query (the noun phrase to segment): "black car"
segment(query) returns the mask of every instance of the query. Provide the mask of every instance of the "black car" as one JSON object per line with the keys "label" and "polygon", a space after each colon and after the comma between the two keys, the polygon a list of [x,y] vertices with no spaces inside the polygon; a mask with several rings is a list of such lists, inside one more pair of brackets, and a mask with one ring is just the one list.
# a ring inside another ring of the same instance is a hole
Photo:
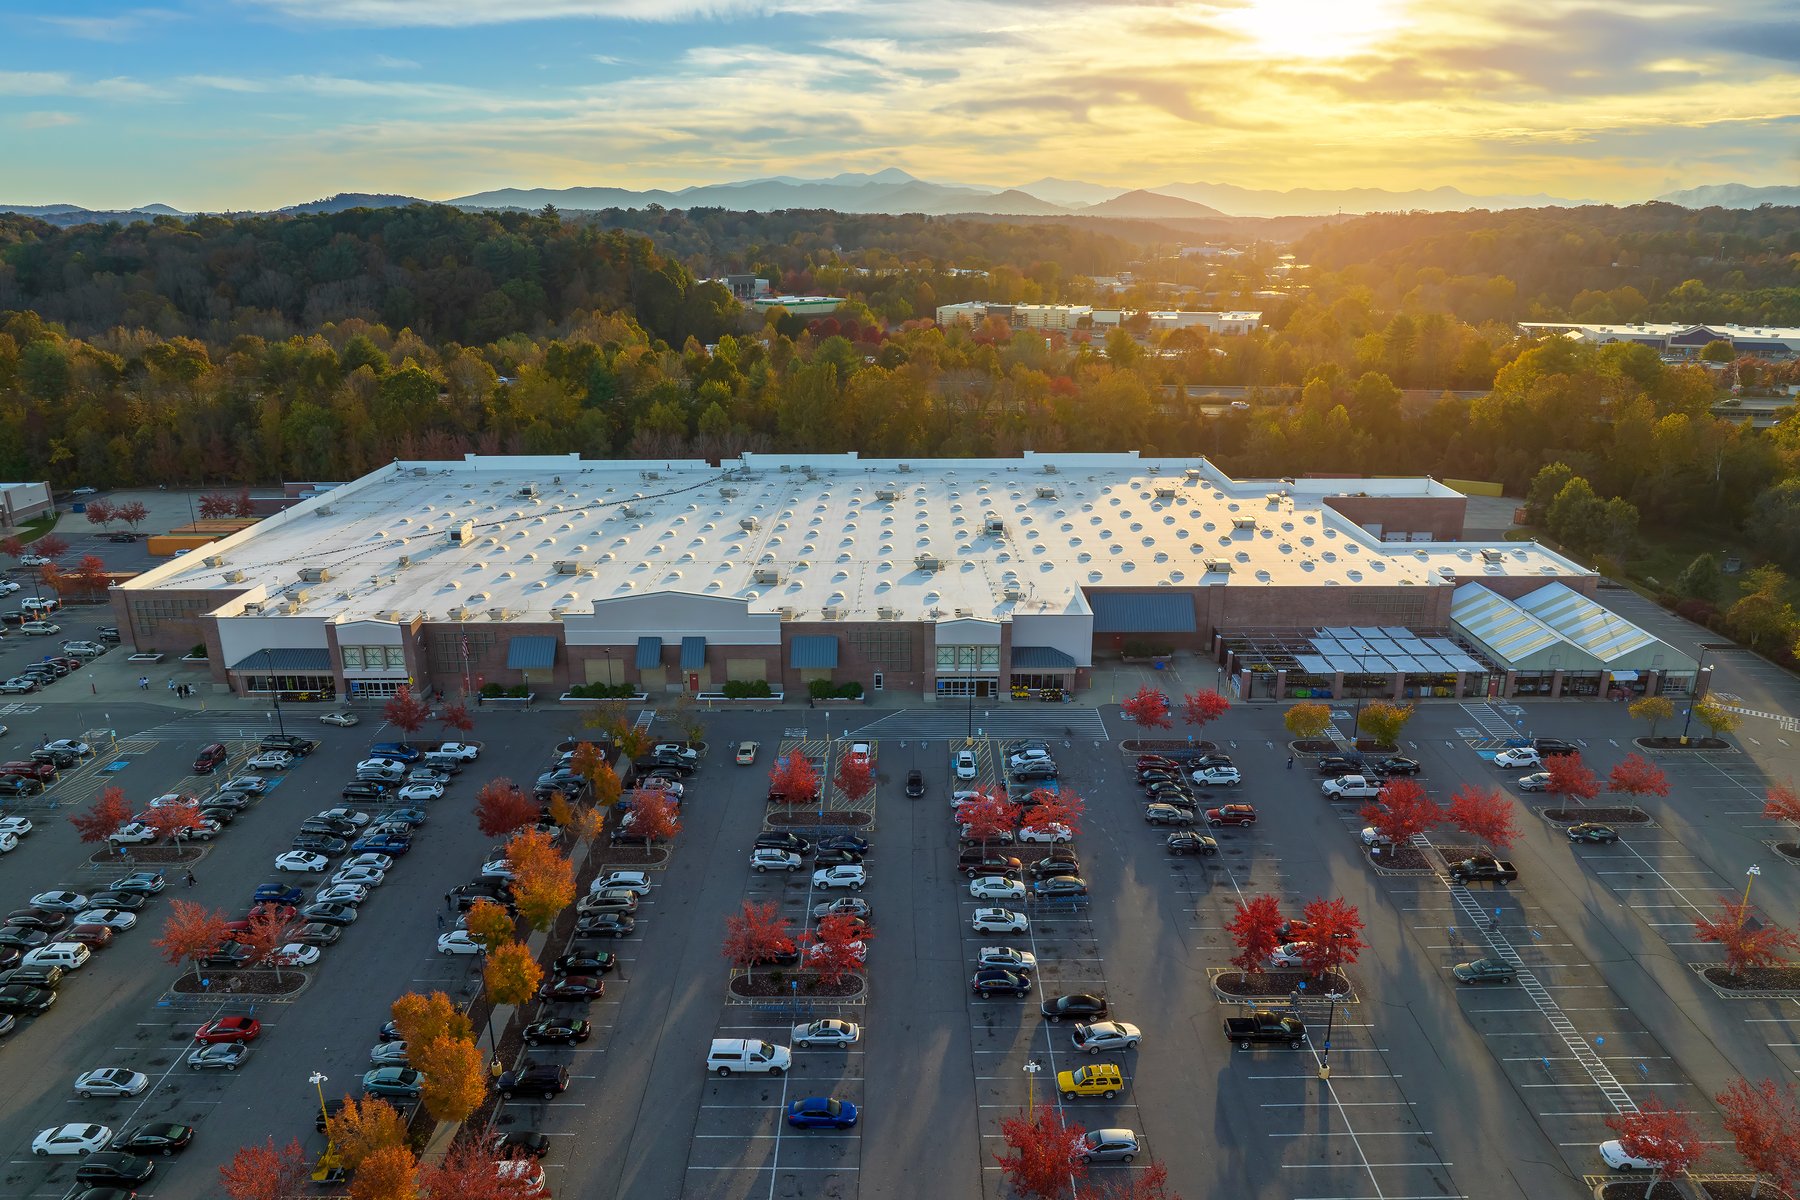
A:
{"label": "black car", "polygon": [[909,771],[905,785],[905,794],[908,798],[915,799],[925,796],[926,788],[922,771],[915,769]]}
{"label": "black car", "polygon": [[811,843],[805,837],[786,831],[778,831],[759,835],[754,843],[756,849],[768,848],[785,850],[800,854],[806,854],[811,848]]}
{"label": "black car", "polygon": [[213,796],[206,799],[205,804],[214,807],[227,807],[240,812],[256,804],[260,798],[260,794],[230,789],[223,789]]}
{"label": "black car", "polygon": [[820,848],[814,854],[814,866],[821,867],[840,865],[860,864],[863,860],[863,855],[853,850]]}
{"label": "black car", "polygon": [[305,832],[296,836],[291,843],[291,849],[330,855],[340,854],[346,850],[348,844],[341,838],[321,833]]}
{"label": "black car", "polygon": [[204,819],[211,820],[222,826],[230,825],[235,819],[239,810],[231,806],[216,804],[206,804],[199,809],[199,815]]}
{"label": "black car", "polygon": [[633,768],[639,775],[660,769],[672,770],[683,780],[694,773],[695,768],[677,759],[660,757],[639,758],[633,762]]}
{"label": "black car", "polygon": [[337,903],[313,903],[300,908],[298,915],[301,920],[335,926],[346,926],[357,920],[357,910],[354,906]]}
{"label": "black car", "polygon": [[971,978],[971,991],[983,998],[998,995],[1021,997],[1029,994],[1032,988],[1030,977],[1021,973],[1001,968],[981,968]]}
{"label": "black car", "polygon": [[42,782],[37,780],[20,776],[0,776],[0,796],[36,795],[44,790]]}
{"label": "black car", "polygon": [[1076,862],[1046,859],[1033,862],[1026,871],[1027,876],[1033,880],[1064,876],[1079,877],[1081,872],[1080,864]]}
{"label": "black car", "polygon": [[1089,1021],[1106,1018],[1108,1011],[1108,1004],[1104,997],[1083,993],[1076,993],[1049,998],[1042,1002],[1040,1009],[1043,1016],[1053,1023],[1065,1019]]}
{"label": "black car", "polygon": [[548,1044],[574,1045],[586,1042],[591,1034],[591,1023],[583,1019],[551,1019],[535,1022],[525,1027],[522,1036],[528,1047]]}
{"label": "black car", "polygon": [[496,1083],[496,1089],[503,1098],[510,1100],[516,1095],[532,1095],[547,1099],[567,1090],[569,1075],[567,1068],[556,1064],[535,1062],[527,1058],[517,1070],[505,1072]]}
{"label": "black car", "polygon": [[341,936],[343,927],[319,922],[308,922],[290,937],[292,941],[321,948],[333,945]]}
{"label": "black car", "polygon": [[1534,738],[1531,743],[1532,747],[1536,749],[1541,757],[1547,758],[1553,756],[1579,754],[1581,749],[1574,744],[1563,739],[1549,738]]}
{"label": "black car", "polygon": [[1618,835],[1615,829],[1608,825],[1592,822],[1581,822],[1568,827],[1567,835],[1572,842],[1580,842],[1600,844],[1608,844],[1618,841]]}
{"label": "black car", "polygon": [[571,951],[553,959],[551,966],[554,973],[570,975],[600,976],[611,972],[617,964],[617,956],[609,951]]}
{"label": "black car", "polygon": [[353,822],[340,819],[314,816],[303,821],[299,827],[302,833],[321,834],[332,837],[341,838],[351,837],[356,833],[357,827]]}
{"label": "black car", "polygon": [[314,741],[298,736],[277,733],[263,736],[259,744],[261,751],[285,751],[296,757],[304,757],[312,752],[319,744]]}
{"label": "black car", "polygon": [[111,1149],[139,1154],[156,1154],[162,1156],[170,1156],[183,1150],[192,1142],[195,1132],[193,1126],[171,1123],[153,1123],[141,1126],[118,1138],[111,1145]]}
{"label": "black car", "polygon": [[1171,825],[1192,825],[1196,819],[1195,809],[1161,802],[1146,804],[1144,811],[1144,817],[1147,823]]}
{"label": "black car", "polygon": [[202,965],[233,968],[247,965],[253,956],[253,951],[248,947],[234,941],[227,941],[214,949],[201,959]]}
{"label": "black car", "polygon": [[138,533],[131,531],[114,531],[108,535],[108,542],[123,544],[135,543],[141,537]]}
{"label": "black car", "polygon": [[149,898],[144,894],[115,888],[104,890],[89,896],[89,909],[112,908],[135,913],[144,908]]}
{"label": "black car", "polygon": [[65,912],[49,911],[32,908],[24,908],[13,911],[7,915],[3,924],[10,926],[43,930],[49,932],[54,932],[65,927],[70,922],[70,914]]}
{"label": "black car", "polygon": [[1422,766],[1417,760],[1403,756],[1392,756],[1375,762],[1370,766],[1374,773],[1381,776],[1407,776],[1420,774]]}
{"label": "black car", "polygon": [[1361,754],[1325,754],[1316,761],[1317,772],[1322,775],[1333,776],[1361,773],[1365,764]]}
{"label": "black car", "polygon": [[544,1000],[557,1001],[585,1002],[600,998],[604,993],[604,981],[597,977],[569,975],[554,977],[540,988],[540,995]]}
{"label": "black car", "polygon": [[1196,854],[1205,856],[1216,855],[1219,851],[1218,845],[1214,837],[1190,831],[1179,831],[1168,834],[1166,841],[1167,851],[1172,854]]}
{"label": "black car", "polygon": [[32,752],[30,756],[32,761],[51,765],[60,770],[70,769],[77,765],[79,761],[78,757],[71,752],[62,750],[40,749]]}
{"label": "black car", "polygon": [[1186,765],[1190,770],[1196,770],[1208,767],[1221,767],[1234,765],[1232,758],[1228,755],[1220,753],[1202,753],[1187,760]]}
{"label": "black car", "polygon": [[1052,780],[1058,778],[1058,769],[1053,762],[1032,762],[1012,769],[1010,773],[1012,778],[1019,781]]}
{"label": "black car", "polygon": [[547,1154],[551,1144],[549,1137],[536,1131],[526,1130],[516,1130],[496,1135],[490,1143],[490,1148],[496,1159],[541,1158]]}
{"label": "black car", "polygon": [[979,847],[959,852],[959,871],[970,878],[983,875],[1012,875],[1021,869],[1021,861],[1015,857],[983,852]]}
{"label": "black car", "polygon": [[1139,784],[1147,784],[1160,781],[1180,781],[1186,777],[1180,769],[1173,767],[1147,767],[1139,770],[1136,777]]}
{"label": "black car", "polygon": [[386,797],[391,789],[387,784],[371,780],[354,780],[345,784],[341,790],[341,796],[346,799],[378,799]]}
{"label": "black car", "polygon": [[112,1150],[91,1153],[79,1163],[75,1173],[76,1182],[84,1184],[139,1184],[149,1179],[156,1165],[148,1158]]}
{"label": "black car", "polygon": [[57,993],[25,985],[0,986],[0,1012],[19,1013],[35,1015],[45,1012],[55,1001]]}
{"label": "black car", "polygon": [[49,934],[41,930],[24,928],[16,926],[0,927],[0,946],[16,947],[22,950],[33,950],[48,944],[50,940]]}
{"label": "black car", "polygon": [[578,919],[575,932],[577,936],[598,937],[621,937],[630,935],[635,929],[635,918],[626,914],[611,912],[597,912],[583,915]]}
{"label": "black car", "polygon": [[849,850],[862,855],[867,855],[872,848],[872,844],[868,839],[853,835],[841,834],[826,837],[819,840],[816,845],[817,849],[824,850],[836,849]]}

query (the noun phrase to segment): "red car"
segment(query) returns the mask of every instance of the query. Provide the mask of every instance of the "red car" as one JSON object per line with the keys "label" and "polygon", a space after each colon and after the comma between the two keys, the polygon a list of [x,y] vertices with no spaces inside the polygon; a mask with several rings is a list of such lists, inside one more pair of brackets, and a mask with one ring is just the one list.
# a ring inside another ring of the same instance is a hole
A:
{"label": "red car", "polygon": [[1214,825],[1234,825],[1238,826],[1253,825],[1257,822],[1256,812],[1250,804],[1229,804],[1217,808],[1207,809],[1206,816],[1208,823]]}
{"label": "red car", "polygon": [[193,763],[193,773],[202,775],[211,773],[228,759],[229,755],[226,747],[219,743],[212,743],[202,748]]}
{"label": "red car", "polygon": [[291,905],[285,905],[268,902],[259,902],[251,907],[248,914],[248,919],[254,919],[263,914],[269,914],[283,921],[293,921],[298,919],[298,909]]}
{"label": "red car", "polygon": [[1176,760],[1163,756],[1151,754],[1139,755],[1135,761],[1135,768],[1140,771],[1147,769],[1165,769],[1179,772],[1182,768],[1182,764]]}
{"label": "red car", "polygon": [[33,778],[46,783],[54,780],[59,776],[53,764],[19,760],[0,763],[0,774],[16,775],[29,778]]}
{"label": "red car", "polygon": [[101,949],[110,945],[115,931],[108,926],[96,924],[78,924],[58,935],[61,940],[77,942],[85,945],[92,949]]}
{"label": "red car", "polygon": [[229,1016],[216,1019],[201,1026],[195,1035],[195,1042],[210,1044],[254,1041],[260,1034],[260,1023],[256,1018],[245,1016]]}

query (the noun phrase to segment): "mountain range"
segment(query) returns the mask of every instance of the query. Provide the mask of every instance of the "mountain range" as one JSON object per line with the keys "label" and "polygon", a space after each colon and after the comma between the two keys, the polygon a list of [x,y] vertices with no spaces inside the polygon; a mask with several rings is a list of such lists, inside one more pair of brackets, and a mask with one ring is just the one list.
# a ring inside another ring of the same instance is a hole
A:
{"label": "mountain range", "polygon": [[[589,186],[562,188],[503,188],[438,201],[466,209],[538,209],[548,205],[571,211],[660,206],[672,209],[719,208],[742,211],[821,209],[849,213],[972,214],[1033,217],[1088,216],[1130,220],[1195,221],[1400,211],[1443,211],[1575,206],[1595,202],[1540,194],[1471,194],[1453,187],[1396,191],[1377,188],[1268,190],[1211,182],[1171,183],[1143,190],[1051,177],[1009,188],[923,180],[895,167],[871,173],[848,172],[825,178],[778,176],[668,190]],[[1764,204],[1800,204],[1800,187],[1761,187],[1732,183],[1697,187],[1665,194],[1656,199],[1688,207],[1752,208]],[[153,215],[185,215],[162,204],[104,212],[73,205],[0,205],[0,211],[35,216],[55,224],[142,220]],[[345,193],[276,210],[283,213],[333,212],[356,207],[389,207],[421,202],[414,197],[392,194]]]}

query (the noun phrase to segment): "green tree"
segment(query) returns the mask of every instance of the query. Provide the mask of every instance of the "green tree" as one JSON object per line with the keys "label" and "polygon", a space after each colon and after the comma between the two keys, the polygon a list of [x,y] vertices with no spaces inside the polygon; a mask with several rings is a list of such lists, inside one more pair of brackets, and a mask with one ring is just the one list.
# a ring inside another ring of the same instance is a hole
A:
{"label": "green tree", "polygon": [[1319,737],[1329,725],[1331,720],[1331,710],[1325,703],[1303,702],[1291,705],[1284,715],[1284,725],[1296,739],[1311,739]]}
{"label": "green tree", "polygon": [[1754,648],[1775,644],[1792,644],[1797,623],[1794,607],[1783,598],[1788,588],[1788,578],[1777,566],[1765,565],[1750,572],[1747,583],[1749,589],[1726,613],[1726,624],[1732,636]]}
{"label": "green tree", "polygon": [[1650,727],[1649,736],[1654,739],[1658,724],[1662,721],[1671,719],[1674,714],[1674,704],[1668,697],[1660,695],[1643,697],[1630,705],[1628,711],[1632,718],[1648,722]]}
{"label": "green tree", "polygon": [[1401,732],[1416,710],[1413,704],[1401,704],[1385,701],[1376,701],[1365,705],[1358,717],[1358,728],[1386,747],[1396,745]]}
{"label": "green tree", "polygon": [[1790,567],[1800,565],[1800,478],[1788,478],[1759,494],[1753,502],[1744,527],[1746,534],[1757,547],[1772,558]]}
{"label": "green tree", "polygon": [[1563,462],[1555,462],[1542,467],[1536,474],[1527,493],[1527,506],[1534,522],[1542,522],[1552,503],[1574,476],[1573,469]]}
{"label": "green tree", "polygon": [[1717,558],[1709,551],[1695,557],[1676,579],[1675,589],[1678,594],[1684,597],[1711,601],[1717,598],[1722,580]]}
{"label": "green tree", "polygon": [[1580,476],[1574,476],[1564,485],[1550,505],[1546,517],[1546,525],[1551,535],[1564,544],[1577,549],[1591,549],[1604,543],[1608,532],[1608,518],[1606,502],[1600,500],[1587,480]]}
{"label": "green tree", "polygon": [[1714,363],[1731,363],[1736,357],[1736,352],[1731,342],[1723,339],[1716,339],[1704,345],[1699,356],[1702,361]]}

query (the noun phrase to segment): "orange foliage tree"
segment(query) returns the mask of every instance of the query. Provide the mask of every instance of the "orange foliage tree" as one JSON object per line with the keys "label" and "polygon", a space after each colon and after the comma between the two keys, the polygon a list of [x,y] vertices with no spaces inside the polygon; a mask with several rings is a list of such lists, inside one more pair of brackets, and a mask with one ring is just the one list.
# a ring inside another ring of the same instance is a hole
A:
{"label": "orange foliage tree", "polygon": [[1067,1193],[1071,1185],[1085,1176],[1086,1166],[1077,1155],[1076,1146],[1086,1131],[1078,1124],[1066,1123],[1056,1105],[1046,1104],[1039,1107],[1029,1116],[1017,1115],[1003,1119],[1000,1131],[1007,1150],[996,1154],[996,1160],[1015,1194],[1035,1200],[1058,1200]]}
{"label": "orange foliage tree", "polygon": [[227,1163],[218,1168],[221,1188],[228,1200],[286,1200],[301,1193],[309,1171],[304,1152],[296,1138],[284,1147],[277,1147],[270,1136],[262,1145],[248,1145],[240,1148]]}
{"label": "orange foliage tree", "polygon": [[1498,851],[1508,849],[1521,834],[1515,822],[1516,805],[1496,787],[1483,788],[1465,784],[1453,793],[1447,816],[1450,822]]}
{"label": "orange foliage tree", "polygon": [[402,685],[393,696],[383,706],[384,721],[402,731],[404,741],[419,730],[431,716],[429,705],[414,696],[409,686]]}
{"label": "orange foliage tree", "polygon": [[487,1097],[488,1075],[479,1047],[471,1040],[441,1036],[429,1040],[421,1046],[408,1045],[408,1059],[423,1075],[421,1100],[427,1112],[438,1121],[461,1122],[474,1113]]}
{"label": "orange foliage tree", "polygon": [[1140,726],[1150,729],[1171,729],[1168,698],[1163,692],[1145,685],[1121,704],[1122,711]]}
{"label": "orange foliage tree", "polygon": [[474,902],[467,912],[465,920],[466,929],[471,939],[481,945],[490,954],[513,938],[516,931],[516,919],[501,905],[488,899],[479,899]]}
{"label": "orange foliage tree", "polygon": [[192,960],[195,970],[195,978],[199,979],[199,959],[226,940],[227,915],[219,911],[209,911],[199,904],[177,899],[172,901],[170,915],[166,918],[162,936],[152,943],[161,950],[164,960],[172,964]]}
{"label": "orange foliage tree", "polygon": [[1694,922],[1696,936],[1700,941],[1720,945],[1724,951],[1726,970],[1735,977],[1741,977],[1745,970],[1778,965],[1788,960],[1784,952],[1800,947],[1800,940],[1793,931],[1760,919],[1751,919],[1749,905],[1741,900],[1722,896],[1719,901],[1722,912],[1718,918],[1698,917]]}
{"label": "orange foliage tree", "polygon": [[393,1104],[379,1097],[367,1096],[360,1099],[346,1097],[335,1113],[327,1118],[327,1136],[346,1167],[355,1171],[370,1154],[384,1148],[405,1145],[407,1140],[407,1123]]}
{"label": "orange foliage tree", "polygon": [[427,995],[408,993],[396,999],[391,1006],[391,1012],[401,1037],[409,1046],[420,1045],[437,1037],[446,1036],[473,1041],[473,1029],[469,1018],[440,990]]}
{"label": "orange foliage tree", "polygon": [[500,946],[488,955],[483,970],[483,980],[490,999],[497,1005],[522,1005],[535,994],[543,977],[543,970],[525,945],[515,941]]}
{"label": "orange foliage tree", "polygon": [[791,805],[806,805],[815,803],[819,794],[819,776],[817,770],[806,756],[796,751],[777,759],[769,773],[770,785],[769,796]]}
{"label": "orange foliage tree", "polygon": [[1238,901],[1234,915],[1225,927],[1239,951],[1231,960],[1246,977],[1263,973],[1272,954],[1281,944],[1280,931],[1284,922],[1278,899],[1271,895],[1259,894],[1246,901]]}
{"label": "orange foliage tree", "polygon": [[756,904],[744,900],[739,913],[727,917],[725,938],[721,948],[723,956],[732,964],[744,968],[749,975],[756,965],[768,961],[776,953],[792,945],[791,927],[788,919],[780,915],[778,905],[772,901]]}
{"label": "orange foliage tree", "polygon": [[1634,752],[1614,766],[1609,774],[1608,791],[1636,796],[1653,795],[1665,797],[1669,794],[1669,785],[1666,774],[1662,770]]}
{"label": "orange foliage tree", "polygon": [[456,1143],[442,1159],[421,1165],[418,1176],[421,1193],[433,1197],[451,1197],[455,1200],[549,1200],[550,1193],[524,1173],[504,1175],[497,1171],[494,1155],[477,1142],[465,1139]]}
{"label": "orange foliage tree", "polygon": [[116,786],[106,786],[93,804],[83,811],[70,816],[70,821],[77,829],[81,841],[85,843],[102,843],[132,818],[132,810],[121,789]]}
{"label": "orange foliage tree", "polygon": [[534,823],[538,814],[538,805],[508,778],[497,777],[484,784],[477,792],[475,810],[480,831],[486,837],[505,837],[517,830]]}
{"label": "orange foliage tree", "polygon": [[369,1154],[353,1175],[350,1186],[351,1200],[416,1200],[419,1195],[416,1177],[416,1157],[407,1145],[384,1147]]}

